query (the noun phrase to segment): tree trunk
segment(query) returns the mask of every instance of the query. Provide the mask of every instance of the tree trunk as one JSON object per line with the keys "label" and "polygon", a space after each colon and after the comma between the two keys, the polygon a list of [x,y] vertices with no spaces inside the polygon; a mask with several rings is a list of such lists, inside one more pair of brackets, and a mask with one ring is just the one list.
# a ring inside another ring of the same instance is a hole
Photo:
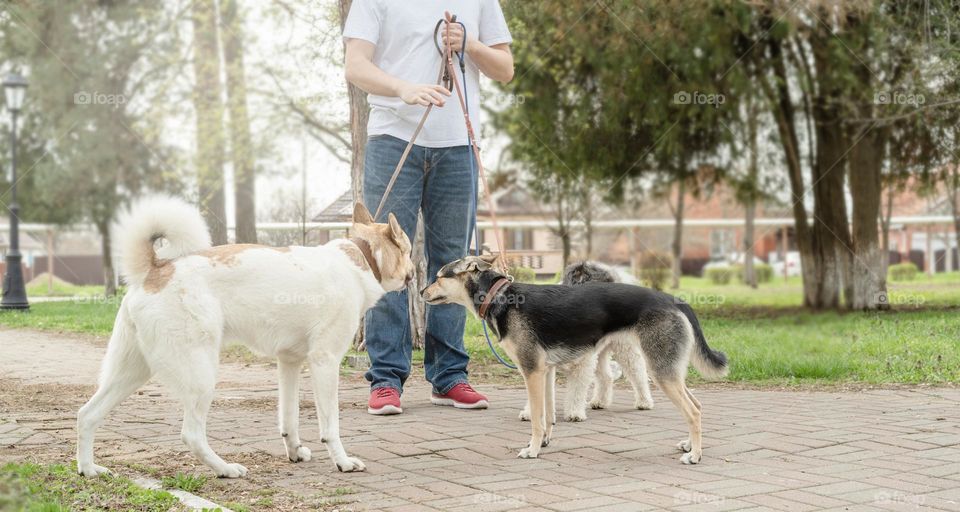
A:
{"label": "tree trunk", "polygon": [[[367,125],[369,114],[369,109],[366,93],[352,84],[346,83],[350,113],[349,118],[351,137],[351,190],[354,203],[363,203],[363,189],[364,155],[367,136]],[[338,4],[341,29],[341,33],[344,26],[352,4],[352,0],[339,0]],[[354,344],[359,348],[363,347],[364,331],[364,326],[362,322],[355,337]],[[419,260],[413,260],[417,269],[424,265],[422,254]],[[418,292],[413,300],[421,300]],[[415,319],[411,316],[411,325],[415,325]],[[410,314],[413,314],[414,308],[409,308]]]}
{"label": "tree trunk", "polygon": [[[102,262],[104,282],[104,295],[108,297],[113,297],[117,294],[116,278],[113,264],[112,251],[112,241],[110,231],[110,223],[107,221],[103,222],[97,222],[97,228],[101,237]],[[47,270],[52,272],[52,268]]]}
{"label": "tree trunk", "polygon": [[[960,253],[960,163],[953,163],[950,172],[950,177],[947,184],[947,192],[953,218],[955,239],[957,243],[958,253]],[[955,130],[954,141],[957,141],[958,132],[959,130]],[[947,242],[947,251],[953,250]],[[957,267],[960,268],[960,263]]]}
{"label": "tree trunk", "polygon": [[852,240],[853,258],[849,279],[852,285],[852,296],[847,299],[848,306],[853,310],[888,309],[884,253],[878,239],[880,228],[878,222],[882,200],[882,170],[885,140],[885,128],[876,128],[863,135],[851,150],[849,175],[852,200]]}
{"label": "tree trunk", "polygon": [[757,288],[757,278],[754,263],[754,230],[755,232],[754,222],[756,211],[756,200],[751,198],[747,202],[746,207],[744,233],[743,239],[744,261],[744,283],[753,288]]}
{"label": "tree trunk", "polygon": [[886,214],[881,213],[880,219],[882,232],[882,249],[883,253],[881,257],[881,275],[885,278],[888,274],[890,246],[890,233],[894,192],[894,188],[892,184],[888,186],[888,190],[886,204]]}
{"label": "tree trunk", "polygon": [[415,279],[408,286],[408,303],[413,349],[424,349],[426,322],[426,303],[418,292],[427,285],[428,279],[424,245],[425,229],[423,216],[421,211],[418,215],[418,221],[413,248],[412,257],[415,267]]}
{"label": "tree trunk", "polygon": [[582,210],[584,222],[584,233],[586,244],[586,250],[585,259],[592,260],[594,256],[593,249],[593,235],[594,233],[592,219],[593,221],[593,208],[591,191],[588,186],[584,184],[583,208]]}
{"label": "tree trunk", "polygon": [[228,100],[230,139],[234,174],[236,243],[257,243],[256,225],[255,182],[254,161],[248,113],[244,60],[242,16],[238,12],[238,0],[221,0],[221,7],[223,51],[226,70],[226,85]]}
{"label": "tree trunk", "polygon": [[753,288],[757,288],[757,280],[754,265],[754,221],[756,213],[756,200],[758,186],[757,137],[757,123],[756,118],[757,114],[755,104],[751,97],[747,111],[747,123],[750,152],[747,185],[748,189],[745,204],[745,221],[743,241],[744,259],[744,283]]}
{"label": "tree trunk", "polygon": [[840,305],[840,290],[847,298],[853,294],[852,285],[849,278],[852,259],[850,234],[844,192],[847,147],[840,106],[833,100],[842,96],[838,83],[839,79],[832,75],[828,43],[825,38],[811,38],[818,85],[818,95],[812,100],[817,144],[815,161],[812,170],[814,205],[813,246],[816,263],[818,291],[813,307],[823,309],[838,309]]}
{"label": "tree trunk", "polygon": [[681,178],[677,183],[677,202],[674,214],[675,219],[673,240],[672,245],[672,254],[673,258],[672,265],[672,280],[671,287],[676,290],[680,285],[680,277],[682,268],[681,264],[682,256],[682,241],[685,194],[685,179]]}
{"label": "tree trunk", "polygon": [[223,115],[220,75],[220,62],[217,37],[216,7],[213,0],[199,0],[193,4],[194,54],[194,71],[196,79],[193,100],[196,112],[197,132],[196,137],[197,147],[196,162],[200,208],[210,230],[213,245],[227,244],[227,233],[223,169],[224,156]]}
{"label": "tree trunk", "polygon": [[[562,246],[562,265],[564,270],[570,262],[570,258],[572,250],[572,240],[570,230],[569,220],[567,217],[569,210],[569,205],[564,207],[564,199],[568,192],[568,188],[562,184],[558,189],[557,196],[557,214],[558,228],[556,234],[560,237]],[[502,247],[501,253],[505,252]]]}
{"label": "tree trunk", "polygon": [[770,42],[774,75],[774,86],[770,86],[765,77],[759,79],[765,94],[771,103],[786,161],[791,192],[791,201],[794,219],[795,238],[800,255],[804,294],[804,305],[813,308],[817,301],[818,284],[817,279],[817,264],[813,250],[813,237],[803,199],[805,191],[795,120],[795,110],[791,100],[788,85],[789,81],[779,41]]}
{"label": "tree trunk", "polygon": [[[351,186],[354,202],[363,202],[363,178],[364,154],[367,135],[367,124],[369,116],[369,109],[366,93],[352,84],[347,83],[350,114],[350,123],[352,154],[351,159]],[[339,0],[339,7],[341,30],[344,25],[353,0]]]}

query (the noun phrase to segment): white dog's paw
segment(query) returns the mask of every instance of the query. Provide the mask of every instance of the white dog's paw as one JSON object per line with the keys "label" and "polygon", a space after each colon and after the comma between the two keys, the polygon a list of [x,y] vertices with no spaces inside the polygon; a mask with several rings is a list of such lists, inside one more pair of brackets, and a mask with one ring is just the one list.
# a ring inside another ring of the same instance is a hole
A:
{"label": "white dog's paw", "polygon": [[528,447],[519,451],[518,458],[525,459],[538,458],[539,449],[535,450],[530,447]]}
{"label": "white dog's paw", "polygon": [[248,471],[243,465],[235,463],[228,463],[225,469],[219,472],[218,477],[223,478],[237,478],[242,477],[246,475]]}
{"label": "white dog's paw", "polygon": [[522,421],[530,421],[530,413],[529,408],[525,407],[519,414],[518,418]]}
{"label": "white dog's paw", "polygon": [[587,416],[585,411],[581,410],[582,411],[570,411],[565,414],[564,419],[569,422],[581,422],[586,420]]}
{"label": "white dog's paw", "polygon": [[288,459],[292,462],[307,462],[311,460],[311,450],[306,447],[301,445],[297,448],[295,453],[291,455],[288,455]]}
{"label": "white dog's paw", "polygon": [[691,465],[699,463],[701,459],[701,455],[693,453],[694,452],[690,452],[682,455],[680,459],[681,463],[687,465]]}
{"label": "white dog's paw", "polygon": [[342,461],[336,462],[336,466],[340,472],[360,472],[365,471],[366,468],[364,464],[360,459],[352,457],[348,457]]}
{"label": "white dog's paw", "polygon": [[654,408],[654,403],[652,399],[640,399],[635,402],[635,408],[638,410],[650,410]]}
{"label": "white dog's paw", "polygon": [[676,447],[680,450],[684,452],[690,452],[691,450],[691,443],[689,439],[684,439],[677,443]]}
{"label": "white dog's paw", "polygon": [[609,401],[602,399],[592,399],[589,404],[592,409],[606,409],[609,405]]}
{"label": "white dog's paw", "polygon": [[78,470],[78,473],[86,477],[96,477],[102,475],[113,475],[112,471],[102,466],[94,464],[90,464],[89,466],[83,467]]}

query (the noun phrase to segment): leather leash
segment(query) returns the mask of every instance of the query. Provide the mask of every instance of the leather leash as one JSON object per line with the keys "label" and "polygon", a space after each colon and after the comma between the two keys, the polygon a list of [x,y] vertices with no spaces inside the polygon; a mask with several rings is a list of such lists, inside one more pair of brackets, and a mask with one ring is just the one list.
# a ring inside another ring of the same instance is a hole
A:
{"label": "leather leash", "polygon": [[[503,245],[494,206],[480,156],[480,151],[468,112],[464,94],[457,79],[453,65],[452,56],[454,52],[450,40],[450,24],[457,23],[456,16],[452,16],[451,20],[446,22],[446,28],[447,42],[441,56],[442,61],[436,84],[440,85],[446,78],[453,83],[462,111],[470,145],[478,166],[479,176],[482,181],[499,253],[496,266],[505,272],[507,268],[503,256]],[[431,103],[426,109],[402,154],[400,159],[386,187],[373,219],[378,219],[407,158],[434,105]],[[445,20],[441,19],[438,23],[434,33],[435,40],[440,26]],[[464,44],[460,52],[465,51],[466,31],[464,29]]]}

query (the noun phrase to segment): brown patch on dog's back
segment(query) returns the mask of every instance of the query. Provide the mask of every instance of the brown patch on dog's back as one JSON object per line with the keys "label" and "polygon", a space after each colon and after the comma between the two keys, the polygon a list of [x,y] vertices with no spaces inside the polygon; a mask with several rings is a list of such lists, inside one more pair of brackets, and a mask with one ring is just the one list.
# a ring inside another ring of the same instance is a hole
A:
{"label": "brown patch on dog's back", "polygon": [[196,255],[207,258],[214,264],[222,264],[226,266],[234,266],[238,264],[237,256],[245,251],[255,249],[269,249],[285,253],[290,251],[290,247],[274,247],[257,244],[231,244],[229,245],[216,246],[196,253]]}
{"label": "brown patch on dog's back", "polygon": [[151,294],[156,293],[164,289],[174,275],[175,268],[172,261],[168,260],[155,262],[153,266],[148,273],[144,281],[143,286],[144,291]]}
{"label": "brown patch on dog's back", "polygon": [[370,269],[368,263],[361,250],[357,246],[352,243],[342,243],[337,246],[356,266],[365,271]]}
{"label": "brown patch on dog's back", "polygon": [[[213,247],[186,256],[199,256],[209,259],[213,265],[220,264],[231,267],[238,264],[237,255],[245,251],[255,249],[268,249],[283,253],[290,253],[291,247],[277,247],[255,244],[233,244]],[[142,286],[147,293],[156,293],[164,289],[175,273],[174,260],[155,260]]]}

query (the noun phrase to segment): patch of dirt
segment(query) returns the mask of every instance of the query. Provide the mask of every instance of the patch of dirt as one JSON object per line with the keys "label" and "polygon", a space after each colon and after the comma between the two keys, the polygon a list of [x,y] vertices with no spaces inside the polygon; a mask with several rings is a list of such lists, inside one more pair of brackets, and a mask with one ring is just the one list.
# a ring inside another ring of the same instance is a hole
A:
{"label": "patch of dirt", "polygon": [[0,395],[0,413],[10,414],[15,413],[44,413],[69,412],[74,415],[78,408],[84,404],[95,391],[96,387],[92,385],[40,384],[25,384],[18,379],[12,379],[0,378],[0,389],[5,390]]}
{"label": "patch of dirt", "polygon": [[[305,485],[303,493],[296,493],[286,489],[275,487],[276,482],[293,476],[292,463],[282,458],[260,452],[231,454],[228,461],[243,464],[249,471],[245,477],[237,479],[224,479],[210,478],[196,494],[226,507],[230,503],[239,503],[254,511],[289,511],[332,510],[352,502],[348,493],[335,497],[331,496],[330,487]],[[132,472],[156,478],[177,473],[211,475],[210,469],[201,463],[190,453],[157,450],[149,454],[144,454],[135,461],[115,462],[126,466],[125,474]],[[321,475],[315,475],[316,483],[321,484]]]}

